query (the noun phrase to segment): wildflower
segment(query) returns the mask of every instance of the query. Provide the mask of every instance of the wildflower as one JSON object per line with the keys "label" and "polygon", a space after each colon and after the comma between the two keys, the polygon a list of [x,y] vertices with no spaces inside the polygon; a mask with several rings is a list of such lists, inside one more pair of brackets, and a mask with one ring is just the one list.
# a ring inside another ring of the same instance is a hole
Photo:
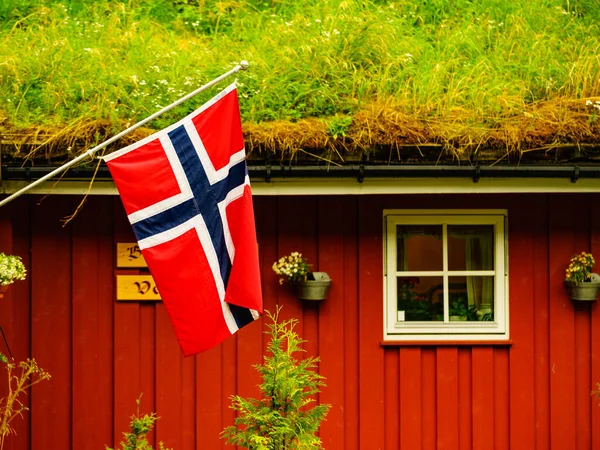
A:
{"label": "wildflower", "polygon": [[5,286],[11,284],[17,280],[25,280],[27,271],[19,256],[9,255],[0,252],[0,286]]}
{"label": "wildflower", "polygon": [[591,271],[595,263],[595,261],[591,253],[582,252],[582,253],[575,255],[571,258],[570,263],[565,273],[565,280],[574,283],[579,283],[591,280]]}
{"label": "wildflower", "polygon": [[272,265],[272,269],[279,277],[279,282],[281,285],[285,281],[292,283],[300,281],[306,281],[307,277],[310,272],[310,267],[305,258],[303,258],[301,253],[297,252],[292,252],[290,255],[282,257]]}

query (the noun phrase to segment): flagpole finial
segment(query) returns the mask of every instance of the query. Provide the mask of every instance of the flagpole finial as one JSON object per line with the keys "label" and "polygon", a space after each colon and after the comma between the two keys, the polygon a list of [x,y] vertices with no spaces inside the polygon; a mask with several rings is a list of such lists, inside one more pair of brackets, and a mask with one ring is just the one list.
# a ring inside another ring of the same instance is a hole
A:
{"label": "flagpole finial", "polygon": [[249,65],[248,61],[244,60],[243,60],[239,63],[241,70],[247,70],[249,66]]}

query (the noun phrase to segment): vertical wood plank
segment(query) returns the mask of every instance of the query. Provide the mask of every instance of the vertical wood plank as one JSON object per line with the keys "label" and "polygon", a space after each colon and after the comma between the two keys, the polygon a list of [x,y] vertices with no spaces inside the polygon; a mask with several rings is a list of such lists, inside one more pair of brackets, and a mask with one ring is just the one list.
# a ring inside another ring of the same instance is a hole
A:
{"label": "vertical wood plank", "polygon": [[550,434],[552,447],[561,448],[575,448],[576,444],[575,404],[573,397],[575,391],[574,324],[574,314],[572,302],[565,293],[564,286],[564,271],[574,251],[573,229],[572,225],[577,216],[571,205],[573,197],[565,195],[550,196],[550,221],[549,273],[550,351]]}
{"label": "vertical wood plank", "polygon": [[384,441],[386,450],[398,450],[400,441],[399,428],[400,419],[399,414],[399,402],[400,398],[399,383],[399,350],[396,348],[386,348],[384,355],[384,415],[385,419],[384,426]]}
{"label": "vertical wood plank", "polygon": [[399,428],[400,434],[400,449],[420,450],[422,438],[422,408],[421,397],[422,393],[421,372],[421,349],[417,347],[402,347],[399,349],[400,381],[400,424]]}
{"label": "vertical wood plank", "polygon": [[[320,398],[321,402],[331,405],[327,418],[322,424],[320,434],[324,448],[333,450],[345,448],[344,423],[344,366],[345,360],[343,351],[340,355],[340,346],[345,344],[346,291],[356,289],[353,284],[346,285],[344,265],[345,256],[344,237],[344,230],[340,228],[340,217],[343,222],[355,220],[355,217],[347,217],[347,208],[352,198],[343,198],[325,197],[319,200],[318,213],[319,265],[329,274],[333,281],[326,300],[319,305],[319,326],[320,372],[326,379],[327,387],[323,389]],[[350,278],[351,282],[356,279]]]}
{"label": "vertical wood plank", "polygon": [[[316,254],[315,250],[316,240],[316,234],[307,233],[306,229],[313,231],[316,211],[316,201],[314,197],[292,197],[278,200],[278,233],[277,258],[287,255],[294,251],[300,252],[314,268]],[[303,331],[304,322],[303,317],[303,305],[301,300],[297,299],[289,285],[285,283],[279,288],[278,295],[279,305],[284,307],[281,311],[281,321],[295,318],[299,320],[296,330],[302,338],[307,339]]]}
{"label": "vertical wood plank", "polygon": [[262,325],[260,319],[240,329],[237,333],[237,360],[236,364],[237,386],[237,390],[240,395],[244,397],[252,397],[257,398],[260,394],[258,387],[261,382],[260,374],[255,370],[254,365],[262,363]]}
{"label": "vertical wood plank", "polygon": [[[596,300],[591,307],[591,319],[590,348],[591,362],[591,381],[592,389],[596,390],[600,381],[600,306]],[[600,265],[600,208],[592,208],[590,212],[591,246],[591,251]],[[595,397],[591,403],[591,448],[595,449],[600,447],[600,401]],[[590,195],[590,204],[597,204],[600,199],[600,194]]]}
{"label": "vertical wood plank", "polygon": [[[274,273],[271,268],[272,263],[276,260],[276,242],[275,229],[277,221],[276,217],[273,213],[275,206],[275,198],[253,197],[253,203],[257,236],[257,243],[263,300],[263,310],[274,312],[276,301],[273,295],[273,290],[277,285]],[[239,330],[237,334],[237,359],[235,363],[237,380],[236,379],[237,393],[243,397],[259,398],[260,394],[259,386],[262,381],[260,375],[253,366],[262,363],[263,349],[263,334],[264,318],[255,321]],[[228,398],[227,406],[231,405]]]}
{"label": "vertical wood plank", "polygon": [[[234,424],[235,416],[235,412],[229,407],[230,403],[230,396],[236,394],[237,390],[236,378],[237,364],[237,334],[222,342],[221,346],[222,348],[221,373],[222,383],[220,404],[221,406],[221,430],[225,427]],[[223,449],[232,447],[227,446],[224,440],[220,440]],[[208,437],[219,439],[218,435]]]}
{"label": "vertical wood plank", "polygon": [[[344,204],[344,213],[341,225],[344,234],[343,271],[344,289],[343,293],[344,313],[343,323],[344,333],[343,349],[344,367],[343,386],[344,392],[344,450],[357,450],[359,446],[359,346],[359,316],[358,283],[358,199],[353,197]],[[336,380],[330,380],[331,385]]]}
{"label": "vertical wood plank", "polygon": [[471,450],[473,447],[473,434],[472,429],[473,425],[472,414],[472,355],[471,348],[458,348],[458,412],[459,434],[459,450]]}
{"label": "vertical wood plank", "polygon": [[[437,391],[437,449],[440,450],[458,448],[458,353],[456,347],[439,347],[437,350],[436,360],[437,366],[437,383],[436,387]],[[475,373],[472,380],[475,382]],[[475,355],[473,355],[474,363],[475,365]]]}
{"label": "vertical wood plank", "polygon": [[533,300],[535,312],[534,319],[534,387],[535,447],[541,449],[550,448],[550,341],[549,335],[550,331],[549,291],[548,287],[549,255],[549,196],[544,196],[532,205],[531,216],[533,220],[533,277],[534,295]]}
{"label": "vertical wood plank", "polygon": [[90,199],[72,222],[73,233],[72,270],[73,276],[72,297],[73,319],[72,323],[73,343],[72,388],[73,398],[72,441],[73,448],[92,450],[111,443],[113,436],[113,425],[111,415],[106,413],[113,410],[112,394],[113,388],[112,294],[113,290],[113,206],[111,197],[97,197]]}
{"label": "vertical wood plank", "polygon": [[[574,328],[575,334],[574,338],[575,374],[575,418],[576,428],[575,433],[577,450],[590,450],[591,440],[591,411],[590,392],[592,384],[591,375],[591,322],[590,318],[592,302],[572,302],[574,309]],[[578,212],[577,217],[573,224],[574,238],[574,253],[587,252],[591,251],[590,218],[591,205],[588,196],[579,195],[571,200],[572,207]],[[568,261],[565,261],[564,266],[568,266]]]}
{"label": "vertical wood plank", "polygon": [[359,385],[360,419],[359,423],[360,431],[360,448],[367,448],[375,450],[384,449],[384,396],[383,381],[384,361],[383,350],[380,344],[382,337],[381,321],[383,316],[382,257],[382,233],[382,215],[383,205],[380,197],[372,198],[360,197],[359,202],[359,316]]}
{"label": "vertical wood plank", "polygon": [[192,357],[185,357],[182,362],[182,390],[181,394],[182,398],[182,421],[180,426],[182,433],[182,445],[181,450],[196,450],[196,395],[195,391],[196,373],[196,360]]}
{"label": "vertical wood plank", "polygon": [[[9,347],[17,361],[24,360],[31,355],[31,266],[30,250],[31,246],[31,197],[21,197],[0,209],[0,251],[20,256],[28,272],[26,280],[13,283],[0,302],[0,316],[2,320],[0,324],[3,328]],[[11,450],[29,450],[31,437],[31,416],[30,412],[31,402],[30,395],[21,399],[28,410],[24,411],[22,417],[17,419],[12,423],[15,433],[9,436],[5,442],[5,448]],[[3,383],[0,387],[2,397],[8,391]],[[2,342],[2,353],[8,355],[8,350]]]}
{"label": "vertical wood plank", "polygon": [[34,208],[33,226],[31,282],[32,290],[32,355],[52,376],[52,380],[33,386],[31,394],[32,448],[45,448],[50,442],[56,448],[71,448],[71,369],[72,365],[71,324],[72,315],[71,302],[71,226],[62,227],[60,219],[72,213],[72,204],[67,197],[46,198],[40,205]]}
{"label": "vertical wood plank", "polygon": [[221,392],[222,388],[221,383],[222,370],[221,359],[221,346],[219,345],[196,356],[196,431],[198,438],[196,441],[196,446],[197,450],[214,450],[221,449],[222,445],[219,438],[217,437],[222,430],[221,413]]}
{"label": "vertical wood plank", "polygon": [[[123,433],[129,430],[130,417],[136,412],[136,401],[141,393],[140,370],[140,310],[138,302],[116,302],[114,292],[112,297],[114,316],[114,440],[114,447],[122,441]],[[124,210],[119,198],[114,198],[114,249],[118,242],[135,242],[131,227],[127,220]],[[141,406],[146,409],[146,403],[143,397]]]}
{"label": "vertical wood plank", "polygon": [[437,414],[436,410],[437,398],[437,385],[436,349],[432,348],[423,348],[421,353],[422,369],[422,388],[421,392],[422,404],[422,429],[421,433],[423,450],[437,450]]}
{"label": "vertical wood plank", "polygon": [[[510,352],[510,363],[512,367],[520,369],[509,372],[511,390],[510,395],[510,441],[512,449],[529,450],[534,442],[535,421],[534,400],[534,329],[533,322],[537,314],[534,308],[534,270],[539,269],[534,265],[533,229],[535,221],[539,221],[545,212],[537,206],[537,197],[524,196],[509,209],[508,224],[509,240],[509,268],[510,272],[509,285],[510,335],[514,343]],[[535,211],[539,214],[529,214],[530,211]]]}
{"label": "vertical wood plank", "polygon": [[[510,373],[509,350],[505,348],[496,348],[494,351],[494,429],[494,444],[493,448],[496,450],[508,450],[510,448],[510,408],[509,404],[510,390],[509,382],[510,378]],[[533,445],[533,440],[529,442]]]}
{"label": "vertical wood plank", "polygon": [[[259,242],[259,262],[261,269],[261,284],[263,296],[263,306],[266,313],[268,311],[274,314],[276,310],[278,302],[278,294],[282,288],[278,282],[278,278],[272,269],[272,265],[279,257],[277,246],[278,238],[277,232],[278,226],[278,200],[274,197],[261,197],[259,198],[254,198],[254,208],[256,216],[257,238]],[[268,338],[265,334],[268,329],[268,325],[269,321],[265,315],[261,320],[262,330],[262,355],[266,354],[266,349]],[[257,375],[256,379],[259,383],[260,377]]]}
{"label": "vertical wood plank", "polygon": [[[157,425],[162,422],[163,413],[159,411],[157,407],[156,396],[158,395],[157,380],[157,373],[160,369],[157,364],[157,352],[156,347],[157,327],[156,308],[157,304],[153,302],[138,302],[139,319],[139,334],[138,338],[139,352],[139,389],[138,396],[142,395],[141,400],[140,410],[143,414],[153,412],[158,412],[158,416],[162,418],[157,422]],[[147,439],[150,445],[156,446],[156,426],[152,431],[148,433]],[[134,406],[130,404],[130,408]]]}
{"label": "vertical wood plank", "polygon": [[162,302],[155,305],[156,355],[155,363],[156,379],[156,414],[161,417],[155,424],[156,442],[163,442],[166,448],[182,448],[182,433],[181,429],[182,415],[182,352],[177,342],[174,330],[164,306]]}

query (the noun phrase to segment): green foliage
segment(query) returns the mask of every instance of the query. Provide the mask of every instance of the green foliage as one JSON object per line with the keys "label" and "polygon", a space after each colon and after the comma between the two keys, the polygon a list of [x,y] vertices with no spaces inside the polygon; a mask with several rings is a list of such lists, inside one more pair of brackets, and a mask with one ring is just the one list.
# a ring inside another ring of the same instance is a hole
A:
{"label": "green foliage", "polygon": [[467,316],[468,312],[467,308],[462,301],[456,301],[452,302],[449,309],[449,315],[452,316]]}
{"label": "green foliage", "polygon": [[352,123],[352,117],[346,116],[341,116],[337,114],[328,120],[327,124],[328,132],[335,140],[339,137],[345,137]]}
{"label": "green foliage", "polygon": [[449,316],[457,316],[466,317],[468,321],[476,321],[480,320],[485,321],[490,321],[491,314],[487,314],[487,316],[484,320],[482,313],[482,318],[480,319],[477,308],[476,306],[472,304],[467,307],[464,298],[451,302],[449,310]]}
{"label": "green foliage", "polygon": [[[131,417],[130,428],[130,432],[123,432],[124,439],[121,443],[121,450],[152,450],[152,447],[147,439],[147,435],[153,428],[155,423],[159,418],[154,412],[141,416],[140,413],[141,395],[136,401],[137,409],[137,413]],[[163,442],[159,442],[159,450],[170,450],[165,448]],[[114,450],[109,447],[105,446],[105,450]]]}
{"label": "green foliage", "polygon": [[[0,96],[2,103],[0,116],[15,126],[70,124],[82,118],[107,120],[119,130],[124,122],[137,121],[227,70],[242,58],[250,61],[250,70],[239,75],[242,113],[246,121],[297,120],[308,116],[331,117],[330,134],[340,136],[349,125],[347,119],[365,103],[391,100],[402,112],[434,117],[468,108],[492,126],[508,113],[514,113],[526,103],[555,97],[586,98],[600,95],[597,54],[600,32],[599,10],[594,0],[517,0],[509,2],[498,0],[401,0],[397,1],[329,0],[301,0],[290,2],[267,0],[103,0],[91,2],[80,0],[5,0],[0,3]],[[161,117],[151,125],[157,128],[170,124],[214,94],[213,90]]]}
{"label": "green foliage", "polygon": [[25,396],[33,385],[51,378],[50,374],[40,367],[34,359],[30,358],[19,362],[9,361],[5,355],[0,352],[0,361],[5,364],[7,372],[7,389],[6,396],[0,399],[0,449],[4,448],[6,438],[15,431],[12,426],[12,422],[18,417],[23,417],[23,413],[28,410],[27,406],[22,402],[22,397]]}
{"label": "green foliage", "polygon": [[320,439],[315,435],[330,406],[328,404],[314,405],[315,397],[324,385],[323,377],[314,371],[317,366],[318,358],[309,357],[299,360],[293,355],[304,351],[301,347],[303,341],[294,330],[298,321],[294,319],[278,322],[279,308],[274,315],[267,311],[268,318],[272,321],[266,334],[270,336],[268,347],[269,356],[265,356],[263,363],[255,366],[262,378],[260,389],[263,398],[258,399],[250,398],[246,399],[237,395],[231,397],[232,407],[237,413],[235,424],[226,428],[221,435],[229,444],[252,450],[305,450],[322,448]]}

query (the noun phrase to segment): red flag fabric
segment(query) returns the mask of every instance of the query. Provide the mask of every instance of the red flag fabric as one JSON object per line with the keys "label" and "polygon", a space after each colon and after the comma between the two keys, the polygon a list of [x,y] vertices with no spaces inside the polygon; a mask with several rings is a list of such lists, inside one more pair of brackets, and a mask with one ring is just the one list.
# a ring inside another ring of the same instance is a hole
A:
{"label": "red flag fabric", "polygon": [[258,317],[263,312],[256,235],[250,185],[245,159],[245,152],[235,82],[187,117],[167,128],[104,158],[117,187],[141,249],[170,318],[184,355],[192,355],[215,346]]}

